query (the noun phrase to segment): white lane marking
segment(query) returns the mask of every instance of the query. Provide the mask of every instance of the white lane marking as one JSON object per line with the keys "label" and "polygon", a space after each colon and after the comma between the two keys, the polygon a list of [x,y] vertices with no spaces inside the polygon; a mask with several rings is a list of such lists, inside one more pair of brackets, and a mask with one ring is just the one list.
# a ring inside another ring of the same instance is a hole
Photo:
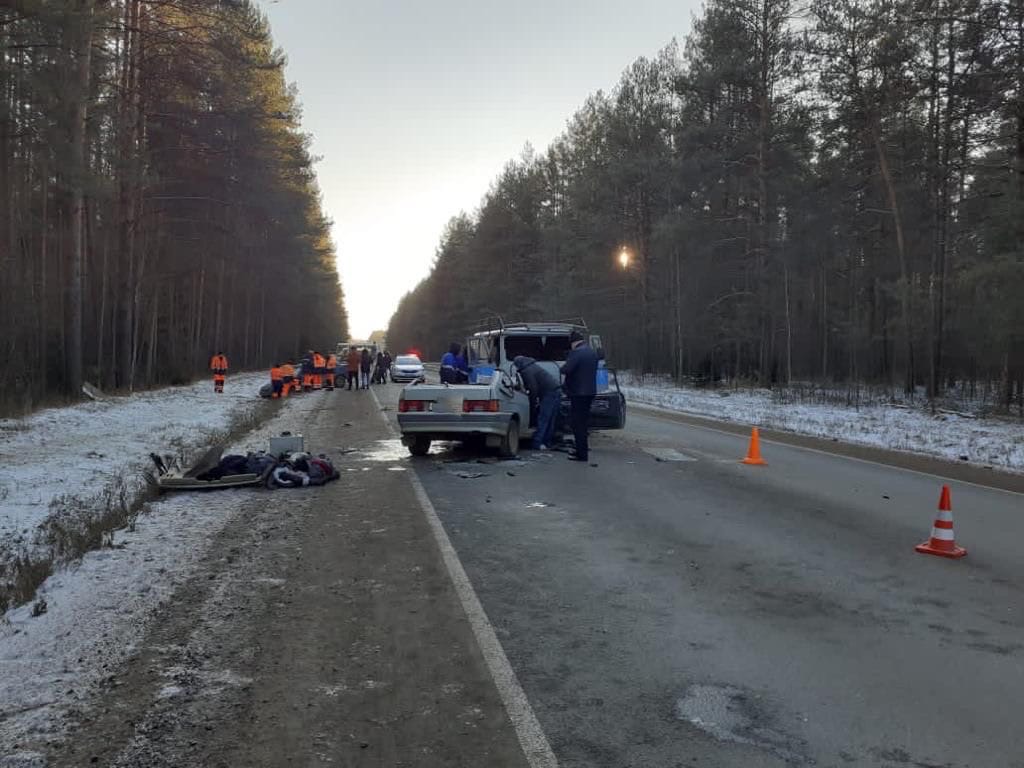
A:
{"label": "white lane marking", "polygon": [[[977,488],[982,490],[999,492],[1016,496],[1024,496],[1022,492],[991,486],[924,471],[901,467],[877,461],[769,439],[762,437],[760,442],[814,453],[835,459],[849,460],[880,467],[897,472],[906,472],[925,477]],[[651,407],[644,404],[633,403],[630,407],[643,411],[650,417],[679,424],[685,427],[700,429],[746,440],[745,435],[712,427],[669,418],[674,415],[685,417],[690,416],[703,419],[714,420],[707,416]],[[941,462],[941,458],[923,454],[909,453],[906,455]],[[871,446],[850,443],[847,445],[862,447],[871,450],[887,450]],[[807,437],[813,439],[823,439],[818,437],[793,433],[795,437]],[[723,461],[733,461],[727,458]]]}
{"label": "white lane marking", "polygon": [[[545,734],[510,664],[493,628],[425,489],[414,471],[407,474],[441,552],[444,562],[504,706],[515,729],[524,755],[532,768],[557,768],[558,763]],[[378,411],[392,435],[399,435],[380,403],[375,391],[371,389]]]}

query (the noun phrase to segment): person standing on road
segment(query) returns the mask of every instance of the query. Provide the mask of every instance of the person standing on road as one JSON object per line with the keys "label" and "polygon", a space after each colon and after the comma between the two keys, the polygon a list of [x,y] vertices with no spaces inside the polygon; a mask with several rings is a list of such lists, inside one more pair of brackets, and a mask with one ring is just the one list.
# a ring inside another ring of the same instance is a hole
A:
{"label": "person standing on road", "polygon": [[374,383],[379,384],[385,383],[384,376],[384,357],[383,352],[378,351],[376,355],[374,378]]}
{"label": "person standing on road", "polygon": [[335,388],[335,374],[337,366],[337,356],[333,353],[328,353],[326,361],[326,369],[324,379],[324,387],[329,391],[333,391]]}
{"label": "person standing on road", "polygon": [[572,350],[561,370],[565,380],[565,390],[570,399],[570,421],[575,441],[575,451],[569,455],[571,460],[586,462],[589,458],[588,430],[591,406],[596,394],[596,380],[598,365],[598,356],[578,331],[573,331],[570,336]]}
{"label": "person standing on road", "polygon": [[361,357],[357,348],[353,345],[349,350],[346,358],[347,364],[347,387],[350,392],[353,388],[353,383],[358,391],[359,386],[359,370],[361,361]]}
{"label": "person standing on road", "polygon": [[369,389],[370,381],[370,375],[372,364],[372,358],[369,349],[363,347],[360,360],[360,380],[362,389]]}
{"label": "person standing on road", "polygon": [[392,357],[389,351],[385,350],[383,357],[384,367],[384,383],[387,383],[390,374],[393,361]]}
{"label": "person standing on road", "polygon": [[312,350],[308,350],[302,361],[302,388],[304,392],[311,392],[313,389],[314,373],[314,354]]}
{"label": "person standing on road", "polygon": [[537,416],[532,442],[533,450],[547,450],[553,438],[556,417],[561,401],[561,391],[559,379],[539,365],[535,359],[525,356],[518,356],[513,359],[513,364],[519,372],[536,409]]}
{"label": "person standing on road", "polygon": [[326,358],[319,352],[313,351],[313,388],[316,390],[321,390],[323,386],[323,382],[326,371]]}

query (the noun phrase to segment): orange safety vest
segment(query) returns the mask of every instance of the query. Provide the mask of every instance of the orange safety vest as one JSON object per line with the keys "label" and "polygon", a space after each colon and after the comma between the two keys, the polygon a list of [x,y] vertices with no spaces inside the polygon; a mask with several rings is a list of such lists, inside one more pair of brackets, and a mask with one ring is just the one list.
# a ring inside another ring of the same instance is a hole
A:
{"label": "orange safety vest", "polygon": [[293,366],[287,364],[279,368],[282,378],[287,379],[294,379],[295,372]]}
{"label": "orange safety vest", "polygon": [[210,364],[210,369],[214,371],[221,371],[226,372],[228,368],[228,361],[226,355],[213,355]]}
{"label": "orange safety vest", "polygon": [[314,368],[324,368],[326,364],[323,355],[315,352],[313,358]]}
{"label": "orange safety vest", "polygon": [[270,369],[270,376],[272,381],[281,381],[283,378],[283,372],[281,367],[275,366]]}
{"label": "orange safety vest", "polygon": [[336,356],[332,354],[328,357],[327,362],[327,366],[330,370],[328,371],[332,374],[337,365],[337,360]]}

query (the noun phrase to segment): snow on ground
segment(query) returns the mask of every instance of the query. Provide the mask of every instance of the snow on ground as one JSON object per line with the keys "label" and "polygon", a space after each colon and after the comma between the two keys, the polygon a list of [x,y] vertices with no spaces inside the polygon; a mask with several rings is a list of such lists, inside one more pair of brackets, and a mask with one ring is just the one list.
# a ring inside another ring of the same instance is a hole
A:
{"label": "snow on ground", "polygon": [[49,515],[52,502],[63,496],[95,495],[122,476],[139,483],[141,470],[153,468],[148,453],[168,451],[179,445],[196,444],[204,433],[225,429],[235,418],[253,410],[260,401],[257,390],[267,377],[265,373],[248,373],[228,377],[223,395],[214,394],[212,382],[205,380],[190,386],[168,388],[63,408],[46,409],[22,419],[0,420],[0,546],[31,545],[34,529]]}
{"label": "snow on ground", "polygon": [[912,452],[1024,473],[1024,425],[1020,421],[968,417],[947,413],[932,414],[922,408],[902,407],[876,402],[856,408],[833,404],[783,402],[777,393],[767,390],[698,389],[678,387],[663,378],[645,377],[641,379],[623,373],[619,381],[628,401],[733,422],[889,449]]}
{"label": "snow on ground", "polygon": [[[79,563],[58,571],[45,582],[38,595],[47,602],[47,612],[34,618],[30,604],[9,611],[0,623],[0,767],[45,765],[35,746],[59,739],[83,700],[131,655],[155,613],[198,568],[218,531],[268,503],[265,489],[237,489],[218,492],[168,494],[144,506],[133,531],[117,531],[113,547],[90,552]],[[289,399],[280,413],[228,451],[265,450],[270,437],[305,421],[311,412],[325,406],[324,398],[341,396],[326,392]],[[175,420],[178,435],[188,422],[193,428],[215,425],[228,407],[226,397],[219,407],[207,404],[204,386],[173,392],[178,406],[204,414],[204,418],[176,419],[173,408],[165,409],[163,418]],[[135,425],[136,452],[161,444],[155,436],[145,440],[144,424]],[[118,408],[106,409],[110,424],[130,425]],[[123,404],[153,426],[152,411]],[[52,411],[41,424],[47,425],[61,417]],[[96,439],[81,448],[83,454],[95,448]],[[104,479],[102,473],[95,474],[92,481]],[[125,450],[129,443],[121,442],[119,450]],[[240,391],[237,403],[245,402]]]}

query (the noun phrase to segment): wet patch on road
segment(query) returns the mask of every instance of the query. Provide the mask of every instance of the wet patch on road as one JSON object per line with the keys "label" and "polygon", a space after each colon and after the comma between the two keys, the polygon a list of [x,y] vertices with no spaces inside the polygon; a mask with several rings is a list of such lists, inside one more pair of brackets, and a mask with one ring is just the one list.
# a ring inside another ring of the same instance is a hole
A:
{"label": "wet patch on road", "polygon": [[394,462],[402,460],[408,460],[410,456],[408,449],[397,439],[377,440],[370,448],[358,451],[357,460],[376,462]]}
{"label": "wet patch on road", "polygon": [[739,687],[724,685],[695,684],[690,686],[683,697],[677,700],[675,707],[675,717],[701,730],[720,741],[753,746],[770,752],[787,761],[802,763],[803,759],[800,753],[803,745],[800,740],[769,726],[770,718],[764,710],[763,704],[756,695]]}
{"label": "wet patch on road", "polygon": [[690,456],[672,448],[658,447],[643,447],[642,450],[659,462],[693,462],[698,460],[694,457]]}

